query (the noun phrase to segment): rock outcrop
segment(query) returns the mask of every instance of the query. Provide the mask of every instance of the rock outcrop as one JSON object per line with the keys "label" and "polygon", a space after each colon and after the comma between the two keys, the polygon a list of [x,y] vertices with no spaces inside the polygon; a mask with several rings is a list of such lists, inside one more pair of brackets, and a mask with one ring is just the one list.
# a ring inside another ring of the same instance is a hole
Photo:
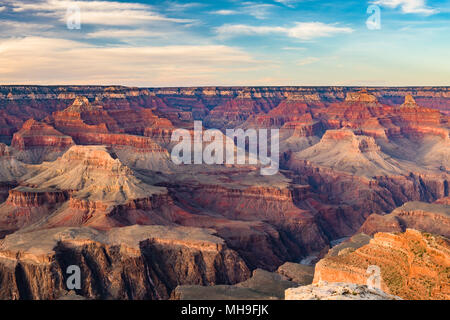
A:
{"label": "rock outcrop", "polygon": [[[170,200],[164,187],[158,187],[147,184],[136,177],[131,169],[123,164],[119,159],[104,146],[72,146],[64,155],[53,162],[46,162],[33,168],[23,179],[22,186],[10,190],[8,200],[0,206],[0,225],[4,228],[11,230],[37,223],[41,227],[74,226],[88,225],[103,228],[127,225],[141,221],[141,224],[150,224],[149,216],[152,210],[164,205],[170,205]],[[124,213],[130,213],[128,217]]]}
{"label": "rock outcrop", "polygon": [[387,294],[380,290],[372,289],[364,285],[358,285],[350,283],[328,283],[325,281],[322,282],[300,287],[287,289],[285,292],[285,300],[403,300],[399,297]]}
{"label": "rock outcrop", "polygon": [[15,151],[14,154],[16,158],[24,162],[31,163],[40,163],[44,161],[53,161],[59,156],[75,144],[74,143],[71,137],[63,134],[49,125],[30,119],[23,124],[21,130],[14,134],[11,144],[11,148]]}
{"label": "rock outcrop", "polygon": [[410,228],[450,238],[450,205],[446,204],[432,204],[420,202],[409,202],[394,210],[390,214],[384,215],[372,214],[367,219],[360,229],[360,232],[370,235],[372,235],[378,232],[404,232],[408,228]]}
{"label": "rock outcrop", "polygon": [[72,265],[79,266],[81,273],[81,289],[75,289],[76,295],[91,299],[167,299],[174,288],[178,285],[197,284],[201,285],[222,284],[231,284],[244,281],[250,275],[246,265],[235,252],[227,248],[222,239],[212,236],[211,231],[193,228],[152,226],[135,226],[123,228],[118,228],[100,232],[90,228],[57,228],[28,233],[19,233],[11,235],[0,241],[0,299],[51,299],[64,298],[67,294],[66,281],[68,277],[67,268]]}
{"label": "rock outcrop", "polygon": [[171,296],[172,300],[253,300],[280,300],[284,298],[284,293],[287,288],[291,288],[297,286],[297,283],[290,281],[276,273],[272,273],[259,269],[254,270],[251,278],[243,282],[233,285],[198,286],[188,286],[184,285],[176,287]]}
{"label": "rock outcrop", "polygon": [[[327,257],[318,262],[315,268],[314,283],[320,283],[320,281],[335,282],[344,282],[364,285],[373,280],[377,281],[371,277],[378,277],[380,289],[387,293],[399,296],[404,299],[450,299],[450,243],[448,239],[442,237],[420,232],[412,229],[407,229],[405,233],[396,234],[386,233],[376,233],[370,243],[355,250],[341,251],[339,255]],[[375,268],[381,271],[379,275],[374,275]],[[371,266],[375,266],[372,271]]]}

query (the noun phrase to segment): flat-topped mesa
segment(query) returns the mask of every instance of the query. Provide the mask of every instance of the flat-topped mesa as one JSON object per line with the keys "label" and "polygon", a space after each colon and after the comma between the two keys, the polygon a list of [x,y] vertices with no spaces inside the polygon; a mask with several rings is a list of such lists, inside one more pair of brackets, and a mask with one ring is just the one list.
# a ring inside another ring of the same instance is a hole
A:
{"label": "flat-topped mesa", "polygon": [[[105,110],[99,109],[100,110],[86,113],[93,119],[84,121],[78,112],[73,113],[64,111],[55,112],[52,116],[48,118],[48,122],[53,124],[57,128],[66,134],[72,137],[77,144],[88,145],[103,145],[119,147],[132,147],[134,151],[157,152],[165,151],[154,141],[149,137],[140,136],[120,133],[111,133],[108,128],[110,128],[114,131],[119,131],[117,122],[112,118],[109,115]],[[165,124],[170,127],[170,121]],[[164,137],[164,132],[159,135]],[[145,131],[144,129],[147,124],[140,131]],[[158,137],[156,132],[154,136]],[[170,135],[167,132],[165,136]],[[107,123],[100,121],[106,121]],[[92,123],[87,124],[86,122]]]}
{"label": "flat-topped mesa", "polygon": [[9,196],[7,200],[8,204],[19,207],[40,207],[44,205],[52,205],[58,203],[65,202],[68,198],[68,193],[63,191],[45,190],[40,190],[24,187],[19,187],[9,191]]}
{"label": "flat-topped mesa", "polygon": [[371,103],[375,104],[379,102],[378,101],[377,99],[374,95],[367,93],[369,92],[365,89],[362,90],[358,92],[351,92],[347,93],[345,100],[345,102],[352,103]]}
{"label": "flat-topped mesa", "polygon": [[128,174],[132,174],[132,170],[122,164],[119,159],[113,158],[106,148],[102,146],[77,146],[79,145],[71,147],[59,160],[58,158],[58,163],[63,163],[67,164],[66,170],[81,162],[87,168],[91,168],[102,169],[106,171],[111,171],[111,173],[121,174],[125,175]]}
{"label": "flat-topped mesa", "polygon": [[[31,299],[50,300],[57,299],[67,293],[63,275],[67,270],[67,260],[79,266],[83,275],[81,287],[77,294],[89,299],[112,299],[149,300],[168,299],[172,290],[178,285],[200,285],[209,286],[217,284],[232,284],[244,281],[250,276],[250,271],[240,256],[233,250],[228,248],[224,240],[213,235],[214,230],[184,227],[136,226],[116,228],[105,231],[88,228],[55,228],[29,232],[22,235],[13,234],[0,241],[0,269],[2,274],[0,285],[6,290],[0,290],[0,299]],[[21,288],[29,288],[26,292]]]}
{"label": "flat-topped mesa", "polygon": [[337,130],[327,130],[324,135],[323,135],[321,140],[322,142],[337,141],[345,140],[348,141],[355,140],[356,136],[352,130],[348,129],[339,129]]}
{"label": "flat-topped mesa", "polygon": [[53,151],[63,151],[75,144],[74,143],[71,137],[63,134],[51,126],[33,119],[29,119],[23,124],[22,129],[15,133],[12,140],[11,147],[17,150],[27,150],[31,148],[47,147],[51,147]]}

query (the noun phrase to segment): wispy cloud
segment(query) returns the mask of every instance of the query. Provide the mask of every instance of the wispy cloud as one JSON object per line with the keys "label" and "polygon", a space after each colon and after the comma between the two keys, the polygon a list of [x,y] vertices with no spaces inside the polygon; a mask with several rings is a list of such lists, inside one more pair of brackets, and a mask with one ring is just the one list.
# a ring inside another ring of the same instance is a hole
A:
{"label": "wispy cloud", "polygon": [[307,49],[303,47],[284,47],[281,49],[289,51],[303,51]]}
{"label": "wispy cloud", "polygon": [[114,38],[118,39],[139,38],[154,38],[156,37],[161,38],[165,38],[170,35],[166,32],[157,32],[141,29],[137,29],[133,30],[129,29],[104,29],[91,32],[87,33],[86,36],[88,38]]}
{"label": "wispy cloud", "polygon": [[424,14],[429,15],[437,13],[439,11],[436,9],[434,9],[427,6],[425,0],[376,0],[371,3],[391,8],[396,8],[400,7],[403,13],[409,13]]}
{"label": "wispy cloud", "polygon": [[14,35],[12,36],[20,35],[41,34],[52,29],[54,25],[39,23],[23,22],[12,20],[0,20],[0,28],[2,31],[2,36],[0,33],[0,38],[6,35]]}
{"label": "wispy cloud", "polygon": [[236,72],[244,68],[259,66],[251,56],[237,48],[222,45],[154,46],[135,46],[101,47],[68,40],[37,37],[28,37],[20,39],[0,40],[0,83],[71,84],[118,84],[147,86],[176,85],[189,85],[213,83],[216,78],[220,75]]}
{"label": "wispy cloud", "polygon": [[265,3],[256,3],[247,1],[240,3],[240,7],[237,9],[223,9],[211,11],[210,13],[224,16],[231,15],[248,15],[261,20],[270,17],[271,10],[277,7],[273,5]]}
{"label": "wispy cloud", "polygon": [[205,5],[204,4],[196,2],[184,3],[175,2],[171,1],[167,1],[165,5],[165,10],[171,12],[181,12],[195,8],[201,7]]}
{"label": "wispy cloud", "polygon": [[164,21],[178,23],[191,23],[193,20],[180,19],[167,17],[156,12],[152,6],[138,3],[130,3],[110,1],[85,1],[63,0],[43,0],[31,3],[17,0],[9,0],[14,12],[30,12],[40,16],[56,17],[59,21],[64,22],[66,18],[67,7],[79,6],[81,13],[81,19],[83,24],[103,25],[136,25],[148,22],[157,22]]}
{"label": "wispy cloud", "polygon": [[223,15],[230,15],[239,14],[239,12],[235,10],[228,10],[224,9],[222,10],[218,10],[209,12],[212,14]]}
{"label": "wispy cloud", "polygon": [[252,26],[240,24],[241,25],[226,25],[216,28],[216,31],[219,36],[223,38],[247,35],[265,35],[275,33],[279,33],[284,34],[292,38],[303,40],[310,40],[315,38],[332,36],[338,34],[353,32],[353,29],[346,27],[340,27],[335,25],[320,23],[322,22],[298,22],[291,28],[276,26]]}
{"label": "wispy cloud", "polygon": [[299,0],[273,0],[276,2],[291,8],[295,7],[295,4],[299,2]]}
{"label": "wispy cloud", "polygon": [[7,10],[6,9],[6,7],[4,6],[0,6],[0,12]]}
{"label": "wispy cloud", "polygon": [[302,66],[311,64],[319,61],[320,59],[316,57],[306,57],[306,58],[299,60],[295,63],[299,66]]}
{"label": "wispy cloud", "polygon": [[246,2],[242,2],[243,8],[242,6],[241,10],[242,13],[250,15],[258,19],[265,19],[269,17],[272,9],[273,9],[277,7],[271,4],[261,3]]}

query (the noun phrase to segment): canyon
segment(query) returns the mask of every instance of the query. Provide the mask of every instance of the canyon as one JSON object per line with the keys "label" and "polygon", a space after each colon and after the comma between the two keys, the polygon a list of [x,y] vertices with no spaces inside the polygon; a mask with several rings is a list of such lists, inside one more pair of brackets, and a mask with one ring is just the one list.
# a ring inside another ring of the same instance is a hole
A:
{"label": "canyon", "polygon": [[[79,265],[82,271],[83,286],[75,295],[90,299],[178,299],[207,297],[227,298],[283,299],[285,289],[308,286],[289,297],[321,297],[325,293],[357,292],[354,296],[396,299],[449,299],[450,277],[449,271],[450,93],[450,87],[255,87],[133,88],[118,86],[0,86],[0,299],[57,299],[69,294],[65,287],[67,265]],[[279,129],[279,172],[266,176],[260,174],[261,164],[175,164],[170,157],[175,144],[170,137],[176,128],[193,132],[195,120],[201,121],[206,129]],[[367,283],[366,269],[370,264],[379,265],[383,275],[382,295],[357,287]],[[263,290],[264,283],[274,292]]]}

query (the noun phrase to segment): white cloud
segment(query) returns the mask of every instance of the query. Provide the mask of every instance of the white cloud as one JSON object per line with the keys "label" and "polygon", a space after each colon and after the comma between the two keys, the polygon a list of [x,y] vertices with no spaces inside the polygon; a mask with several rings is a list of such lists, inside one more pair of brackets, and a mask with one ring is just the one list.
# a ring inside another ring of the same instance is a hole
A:
{"label": "white cloud", "polygon": [[246,35],[263,35],[273,33],[286,33],[287,29],[282,27],[260,26],[252,26],[240,24],[241,25],[224,25],[217,28],[216,29],[217,34],[222,37],[230,37]]}
{"label": "white cloud", "polygon": [[303,47],[284,47],[281,49],[289,51],[303,51],[307,49]]}
{"label": "white cloud", "polygon": [[165,32],[155,32],[147,30],[139,29],[132,30],[126,29],[103,29],[85,34],[87,38],[115,38],[119,39],[138,38],[156,38],[154,37],[162,38],[166,38],[169,34]]}
{"label": "white cloud", "polygon": [[425,0],[379,0],[371,2],[374,4],[391,8],[395,8],[400,7],[403,13],[417,13],[430,15],[438,12],[438,10],[427,7]]}
{"label": "white cloud", "polygon": [[224,15],[230,15],[239,14],[239,12],[234,10],[216,10],[218,11],[214,11],[210,12],[211,14]]}
{"label": "white cloud", "polygon": [[269,4],[265,4],[249,2],[244,2],[242,3],[243,7],[241,9],[242,13],[250,15],[258,19],[265,19],[269,16],[270,12],[271,9],[276,8],[276,6]]}
{"label": "white cloud", "polygon": [[0,6],[0,12],[4,11],[5,9],[6,11],[6,7],[4,6]]}
{"label": "white cloud", "polygon": [[176,12],[181,12],[194,8],[196,8],[204,6],[204,5],[205,4],[192,2],[188,3],[168,2],[166,2],[165,6],[166,6],[165,10],[167,11]]}
{"label": "white cloud", "polygon": [[325,37],[343,33],[349,33],[353,32],[353,29],[346,27],[340,27],[319,22],[297,22],[294,27],[288,28],[284,27],[264,26],[234,25],[226,25],[216,28],[216,31],[219,36],[223,38],[246,35],[263,35],[277,33],[285,34],[290,37],[302,40],[309,40],[320,37]]}
{"label": "white cloud", "polygon": [[303,40],[308,40],[319,37],[326,37],[342,33],[352,33],[353,29],[346,27],[338,27],[334,25],[325,24],[320,22],[302,22],[300,23],[296,23],[296,25],[288,30],[288,34],[290,37],[297,38]]}
{"label": "white cloud", "polygon": [[270,14],[270,10],[277,7],[271,4],[257,3],[247,1],[240,3],[241,6],[237,9],[233,10],[229,9],[224,9],[212,11],[209,13],[220,15],[235,15],[242,14],[249,15],[257,19],[266,19]]}
{"label": "white cloud", "polygon": [[316,57],[307,57],[305,58],[300,60],[295,63],[299,66],[302,66],[311,64],[319,61],[320,59]]}
{"label": "white cloud", "polygon": [[31,3],[17,0],[10,0],[14,12],[31,12],[40,16],[47,16],[57,18],[60,22],[65,22],[67,9],[76,6],[80,8],[82,24],[113,25],[136,25],[144,23],[163,21],[178,23],[189,23],[194,21],[192,20],[170,18],[155,12],[152,6],[138,3],[128,3],[112,1],[86,1],[64,0],[43,0]]}
{"label": "white cloud", "polygon": [[16,21],[10,20],[0,20],[0,29],[2,30],[2,34],[0,37],[7,35],[22,34],[41,34],[46,31],[50,30],[53,26],[49,24],[43,24],[23,22]]}
{"label": "white cloud", "polygon": [[135,46],[101,47],[69,40],[37,37],[28,37],[4,40],[0,40],[0,82],[12,84],[117,84],[147,86],[186,85],[199,85],[217,82],[217,79],[250,67],[258,67],[258,63],[250,56],[239,49],[222,45],[154,46],[139,47]]}
{"label": "white cloud", "polygon": [[276,2],[284,5],[291,8],[295,7],[294,5],[299,1],[297,0],[273,0]]}

